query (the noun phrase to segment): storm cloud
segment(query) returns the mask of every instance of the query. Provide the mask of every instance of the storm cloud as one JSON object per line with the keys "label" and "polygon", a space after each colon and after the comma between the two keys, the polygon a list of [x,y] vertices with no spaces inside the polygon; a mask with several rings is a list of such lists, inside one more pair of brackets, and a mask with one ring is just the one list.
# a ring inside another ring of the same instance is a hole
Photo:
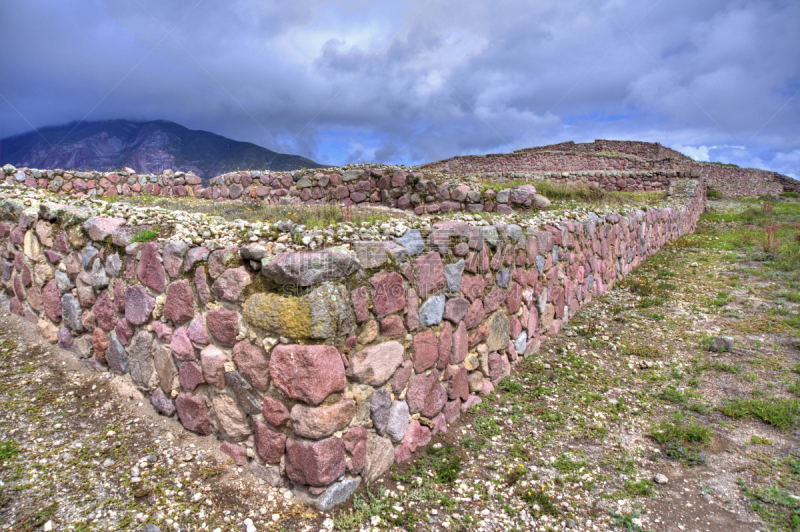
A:
{"label": "storm cloud", "polygon": [[131,119],[164,119],[331,164],[366,161],[414,164],[461,154],[499,152],[568,140],[583,142],[603,138],[659,142],[700,160],[714,160],[773,170],[793,176],[800,174],[800,2],[794,1],[647,1],[610,0],[465,2],[452,0],[362,1],[189,0],[181,3],[157,0],[4,0],[0,6],[4,29],[0,57],[0,122],[2,137],[72,120]]}

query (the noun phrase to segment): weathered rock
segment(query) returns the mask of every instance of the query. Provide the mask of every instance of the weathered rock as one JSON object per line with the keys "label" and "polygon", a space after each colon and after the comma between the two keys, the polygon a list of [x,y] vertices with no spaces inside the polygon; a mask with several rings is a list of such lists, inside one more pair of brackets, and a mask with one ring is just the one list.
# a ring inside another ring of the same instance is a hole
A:
{"label": "weathered rock", "polygon": [[445,283],[444,270],[443,264],[439,253],[431,252],[423,256],[417,258],[414,262],[416,277],[416,286],[419,296],[425,299],[430,294],[444,287]]}
{"label": "weathered rock", "polygon": [[269,263],[262,266],[261,271],[263,275],[279,284],[289,284],[303,287],[310,286],[349,276],[359,268],[359,264],[354,255],[344,253],[326,252],[313,252],[311,253],[288,253],[279,255]]}
{"label": "weathered rock", "polygon": [[127,287],[125,294],[125,317],[127,321],[134,325],[142,325],[150,320],[152,312],[156,305],[155,299],[149,296],[145,288],[139,285],[132,285]]}
{"label": "weathered rock", "polygon": [[387,262],[388,258],[383,242],[377,241],[354,241],[351,245],[362,268],[369,269],[380,267]]}
{"label": "weathered rock", "polygon": [[200,303],[204,305],[208,303],[210,299],[210,290],[207,281],[205,270],[203,266],[199,266],[195,269],[194,280],[195,286]]}
{"label": "weathered rock", "polygon": [[201,315],[197,315],[187,329],[187,335],[194,345],[206,345],[210,342],[209,337],[204,321],[204,317]]}
{"label": "weathered rock", "polygon": [[313,486],[325,486],[331,483],[345,473],[346,467],[344,442],[338,438],[329,438],[318,441],[301,440],[293,436],[286,440],[286,472],[290,480],[301,484]]}
{"label": "weathered rock", "polygon": [[[239,262],[236,258],[236,246],[230,246],[221,250],[217,250],[211,253],[208,259],[208,268],[209,274],[214,280],[221,275],[229,265],[238,264]],[[261,260],[259,259],[251,259],[254,260]]]}
{"label": "weathered rock", "polygon": [[94,241],[103,242],[111,235],[113,231],[117,229],[127,222],[125,218],[111,218],[103,216],[93,216],[83,223],[83,228],[87,233],[90,239]]}
{"label": "weathered rock", "polygon": [[163,415],[170,417],[175,414],[176,410],[174,402],[163,392],[161,388],[157,388],[152,394],[150,398],[151,403],[155,410]]}
{"label": "weathered rock", "polygon": [[93,309],[99,327],[106,331],[111,331],[116,326],[117,320],[114,314],[114,307],[109,291],[103,291],[97,298],[96,302]]}
{"label": "weathered rock", "polygon": [[233,347],[236,342],[236,337],[239,331],[238,318],[238,314],[234,311],[223,307],[209,312],[206,319],[206,323],[208,330],[211,335],[218,343],[224,347]]}
{"label": "weathered rock", "polygon": [[405,329],[402,318],[398,315],[390,315],[383,319],[380,324],[380,335],[389,338],[399,338],[405,334]]}
{"label": "weathered rock", "polygon": [[232,388],[236,397],[238,403],[246,413],[253,415],[260,414],[262,405],[260,397],[253,387],[244,379],[238,371],[226,371],[225,376],[225,383]]}
{"label": "weathered rock", "polygon": [[409,423],[409,407],[406,401],[396,401],[391,404],[385,432],[393,442],[397,442],[403,439],[407,430]]}
{"label": "weathered rock", "polygon": [[435,370],[428,375],[418,375],[411,379],[406,397],[411,414],[420,413],[425,417],[432,418],[438,414],[442,409],[447,399],[447,393],[445,389],[439,381],[439,372]]}
{"label": "weathered rock", "polygon": [[94,289],[98,291],[108,287],[109,281],[104,267],[101,261],[97,259],[94,263],[92,267],[91,278],[91,284]]}
{"label": "weathered rock", "polygon": [[441,322],[445,304],[445,297],[444,293],[428,298],[419,309],[419,318],[422,325],[427,326],[432,326]]}
{"label": "weathered rock", "polygon": [[370,434],[367,441],[367,450],[366,463],[361,475],[366,482],[372,482],[376,480],[391,467],[394,461],[394,449],[392,443],[389,439]]}
{"label": "weathered rock", "polygon": [[238,369],[243,376],[249,381],[252,386],[261,391],[267,391],[269,383],[269,365],[265,357],[261,348],[246,340],[237,343],[233,348],[232,355]]}
{"label": "weathered rock", "polygon": [[186,280],[181,280],[171,283],[167,289],[166,295],[166,299],[163,310],[163,314],[166,319],[176,324],[183,324],[190,320],[194,315],[194,295],[190,281]]}
{"label": "weathered rock", "polygon": [[169,275],[174,278],[178,276],[180,273],[184,258],[189,249],[189,245],[182,241],[171,241],[164,247],[163,258],[163,263],[166,270]]}
{"label": "weathered rock", "polygon": [[272,350],[270,364],[270,375],[274,383],[287,397],[300,400],[312,405],[318,405],[331,393],[343,390],[346,385],[345,369],[341,356],[335,347],[323,345],[278,345]]}
{"label": "weathered rock", "polygon": [[184,362],[180,365],[179,372],[179,383],[182,388],[192,391],[199,385],[205,383],[204,377],[199,365],[194,362]]}
{"label": "weathered rock", "polygon": [[390,409],[392,403],[390,394],[388,392],[381,390],[377,390],[372,396],[370,404],[371,417],[373,424],[373,426],[378,434],[381,435],[385,434],[388,425]]}
{"label": "weathered rock", "polygon": [[402,310],[405,306],[406,300],[402,277],[398,274],[393,272],[381,272],[371,278],[370,282],[374,288],[373,301],[373,308],[376,314],[380,317]]}
{"label": "weathered rock", "polygon": [[279,427],[285,424],[290,418],[290,412],[283,403],[271,397],[267,396],[263,399],[262,409],[262,413],[265,420],[275,427]]}
{"label": "weathered rock", "polygon": [[159,379],[161,389],[167,394],[171,394],[174,379],[177,375],[178,371],[175,365],[170,349],[166,346],[160,345],[154,349],[154,366]]}
{"label": "weathered rock", "polygon": [[461,290],[461,281],[463,272],[465,267],[465,263],[464,258],[455,263],[446,265],[444,268],[444,273],[447,284],[447,291],[451,294],[458,294]]}
{"label": "weathered rock", "polygon": [[128,350],[128,357],[131,377],[134,384],[142,390],[149,391],[156,387],[158,383],[158,379],[155,368],[153,356],[153,338],[150,332],[141,330],[134,335]]}
{"label": "weathered rock", "polygon": [[188,337],[187,328],[185,327],[180,327],[173,332],[170,344],[171,351],[178,359],[183,361],[196,360],[197,356],[193,345]]}
{"label": "weathered rock", "polygon": [[105,353],[106,361],[111,369],[119,373],[127,373],[129,367],[128,362],[127,353],[115,335],[112,335],[109,339],[109,346]]}
{"label": "weathered rock", "polygon": [[443,314],[443,318],[457,325],[466,315],[470,307],[470,302],[466,299],[462,297],[455,297],[450,299],[446,302]]}
{"label": "weathered rock", "polygon": [[379,333],[379,327],[376,321],[371,319],[365,323],[362,331],[357,337],[357,341],[363,345],[369,344],[376,339]]}
{"label": "weathered rock", "polygon": [[203,247],[196,247],[190,249],[187,253],[184,259],[183,266],[183,271],[186,272],[192,268],[199,262],[207,260],[209,252],[207,248]]}
{"label": "weathered rock", "polygon": [[225,364],[228,360],[227,356],[215,346],[209,345],[201,351],[200,356],[202,371],[206,382],[215,386],[221,389],[225,388]]}
{"label": "weathered rock", "polygon": [[58,333],[58,346],[63,349],[70,349],[72,342],[72,338],[71,333],[69,329],[65,327],[60,327]]}
{"label": "weathered rock", "polygon": [[179,418],[184,428],[202,435],[206,435],[211,433],[211,425],[205,400],[202,396],[197,395],[186,392],[178,394],[176,401],[176,407]]}
{"label": "weathered rock", "polygon": [[363,286],[351,291],[351,299],[356,318],[357,323],[364,323],[370,316],[367,304],[367,288]]}
{"label": "weathered rock", "polygon": [[469,347],[469,339],[466,325],[463,321],[457,327],[453,335],[452,349],[450,353],[449,362],[451,364],[460,364],[467,358]]}
{"label": "weathered rock", "polygon": [[263,329],[270,333],[294,339],[329,339],[346,337],[352,334],[355,329],[355,317],[347,290],[342,286],[327,283],[315,288],[310,293],[300,297],[286,296],[274,293],[256,293],[247,298],[244,304],[244,316],[247,322]]}
{"label": "weathered rock", "polygon": [[222,452],[230,456],[234,461],[237,466],[243,466],[247,464],[247,450],[243,447],[226,441],[221,444],[220,449]]}
{"label": "weathered rock", "polygon": [[329,511],[336,506],[348,500],[358,487],[361,481],[361,477],[355,477],[353,478],[348,478],[330,485],[320,495],[313,495],[308,488],[300,486],[296,486],[292,491],[294,495],[294,501],[299,504],[303,504],[307,506],[312,506],[318,510],[324,512]]}
{"label": "weathered rock", "polygon": [[227,438],[236,441],[240,441],[250,435],[251,431],[246,415],[240,410],[233,398],[227,395],[221,394],[214,398],[212,402],[215,415],[219,422],[219,428]]}
{"label": "weathered rock", "polygon": [[496,353],[490,353],[488,356],[488,371],[490,379],[495,383],[510,375],[511,370],[511,366],[507,356]]}
{"label": "weathered rock", "polygon": [[46,284],[42,292],[43,308],[48,318],[55,323],[60,323],[62,320],[62,303],[55,278]]}
{"label": "weathered rock", "polygon": [[417,256],[425,250],[425,243],[419,231],[414,229],[410,229],[400,238],[394,238],[395,242],[396,242],[405,248],[410,256]]}
{"label": "weathered rock", "polygon": [[243,267],[233,269],[229,269],[219,276],[214,284],[214,289],[216,296],[220,299],[233,302],[237,301],[244,291],[246,287],[252,283],[252,279],[250,273]]}
{"label": "weathered rock", "polygon": [[470,393],[470,389],[468,375],[466,368],[459,366],[460,367],[449,366],[445,372],[444,376],[448,397],[451,400],[458,398],[462,400],[466,400]]}
{"label": "weathered rock", "polygon": [[70,330],[80,332],[84,330],[84,327],[81,321],[82,310],[79,302],[72,294],[68,293],[63,295],[61,299],[62,309],[62,318],[64,323]]}
{"label": "weathered rock", "polygon": [[419,311],[419,305],[416,290],[411,287],[408,291],[406,299],[406,310],[404,322],[406,329],[410,331],[414,331],[420,328]]}
{"label": "weathered rock", "polygon": [[403,345],[395,341],[390,341],[366,348],[356,353],[351,359],[347,374],[355,378],[358,382],[375,386],[382,386],[394,373],[403,361],[404,350]]}
{"label": "weathered rock", "polygon": [[140,281],[146,286],[158,292],[163,292],[166,286],[166,273],[160,259],[157,243],[151,242],[144,245],[141,250],[141,257],[137,266],[137,275]]}
{"label": "weathered rock", "polygon": [[510,326],[510,322],[508,317],[503,311],[497,311],[488,319],[489,335],[486,340],[486,344],[489,351],[503,350],[507,348],[509,340]]}
{"label": "weathered rock", "polygon": [[404,390],[410,379],[413,368],[413,362],[410,360],[406,360],[396,372],[392,378],[392,393],[399,394]]}
{"label": "weathered rock", "polygon": [[280,487],[284,484],[280,466],[276,465],[272,466],[264,466],[254,461],[250,463],[249,470],[251,474],[264,481],[272,487]]}
{"label": "weathered rock", "polygon": [[435,333],[431,328],[421,333],[415,335],[412,342],[412,358],[414,365],[414,369],[418,374],[434,366],[438,358],[438,343]]}
{"label": "weathered rock", "polygon": [[43,319],[39,319],[37,325],[37,332],[47,341],[52,344],[55,344],[58,340],[58,327],[57,327],[48,321]]}
{"label": "weathered rock", "polygon": [[294,434],[301,437],[312,439],[320,439],[331,435],[347,427],[355,414],[356,408],[355,402],[350,399],[345,399],[331,406],[319,407],[310,407],[298,404],[291,409],[291,417]]}

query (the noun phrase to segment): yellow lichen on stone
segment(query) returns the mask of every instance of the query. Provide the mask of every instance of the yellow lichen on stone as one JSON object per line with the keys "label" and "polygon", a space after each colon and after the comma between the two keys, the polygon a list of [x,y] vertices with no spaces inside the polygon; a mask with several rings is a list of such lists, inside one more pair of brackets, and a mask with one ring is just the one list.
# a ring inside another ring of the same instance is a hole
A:
{"label": "yellow lichen on stone", "polygon": [[310,338],[310,329],[312,318],[310,306],[306,300],[290,296],[283,296],[272,293],[258,293],[251,295],[244,303],[244,316],[248,323],[272,333],[297,339]]}

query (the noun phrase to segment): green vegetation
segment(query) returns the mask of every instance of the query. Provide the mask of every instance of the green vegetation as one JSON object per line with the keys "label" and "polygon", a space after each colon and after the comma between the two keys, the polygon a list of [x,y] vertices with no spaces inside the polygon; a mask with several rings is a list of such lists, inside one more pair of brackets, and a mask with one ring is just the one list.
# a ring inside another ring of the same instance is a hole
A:
{"label": "green vegetation", "polygon": [[544,487],[537,488],[533,486],[529,486],[525,488],[519,488],[517,491],[518,496],[532,507],[534,516],[537,517],[543,514],[554,516],[558,516],[560,512],[557,506],[553,501],[550,495],[546,493]]}
{"label": "green vegetation", "polygon": [[705,456],[700,452],[710,441],[712,437],[712,432],[708,427],[698,424],[692,419],[686,423],[681,413],[676,413],[670,418],[654,426],[650,431],[649,436],[664,446],[664,453],[667,457],[680,460],[685,466],[697,465],[705,462]]}
{"label": "green vegetation", "polygon": [[763,466],[755,470],[749,482],[740,477],[738,482],[748,500],[748,508],[756,513],[769,524],[771,530],[789,530],[796,531],[800,530],[800,499],[797,495],[800,491],[800,456],[791,455],[776,459],[762,459]]}
{"label": "green vegetation", "polygon": [[653,480],[644,478],[637,481],[626,481],[623,490],[626,495],[630,497],[650,497],[655,493]]}
{"label": "green vegetation", "polygon": [[131,239],[131,243],[142,242],[148,242],[152,241],[156,239],[158,235],[157,231],[150,229],[143,230]]}
{"label": "green vegetation", "polygon": [[12,439],[11,439],[0,442],[0,465],[7,461],[19,454],[21,452],[16,441]]}
{"label": "green vegetation", "polygon": [[411,464],[407,472],[402,474],[393,472],[392,477],[398,481],[409,482],[415,477],[420,476],[427,479],[429,471],[437,483],[444,484],[452,484],[457,478],[462,469],[462,460],[461,456],[457,454],[452,446],[444,446],[436,447],[430,444],[426,449],[425,453],[422,457]]}
{"label": "green vegetation", "polygon": [[762,399],[745,399],[735,398],[724,405],[720,410],[726,415],[735,419],[744,418],[755,418],[781,429],[788,430],[796,423],[800,412],[800,400],[773,398]]}

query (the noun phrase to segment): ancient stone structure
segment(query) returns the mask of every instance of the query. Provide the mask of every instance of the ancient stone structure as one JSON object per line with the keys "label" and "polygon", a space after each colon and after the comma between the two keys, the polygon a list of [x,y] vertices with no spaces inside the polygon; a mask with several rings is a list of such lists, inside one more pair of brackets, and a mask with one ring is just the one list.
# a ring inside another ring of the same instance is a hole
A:
{"label": "ancient stone structure", "polygon": [[597,140],[593,143],[577,144],[573,142],[519,150],[508,154],[493,154],[478,156],[460,156],[422,165],[419,169],[436,171],[456,175],[476,174],[514,177],[528,179],[552,179],[558,181],[580,181],[598,184],[610,190],[641,190],[646,187],[656,190],[672,179],[688,177],[704,177],[710,187],[732,196],[751,196],[761,194],[775,194],[785,191],[799,191],[800,182],[770,171],[740,168],[736,166],[717,163],[698,162],[678,152],[655,143]]}
{"label": "ancient stone structure", "polygon": [[[347,499],[362,480],[373,481],[397,462],[405,461],[495,387],[521,358],[533,353],[591,298],[600,295],[667,242],[693,230],[706,202],[703,179],[672,180],[672,206],[571,220],[526,233],[517,225],[476,226],[449,220],[437,222],[425,237],[413,229],[394,241],[354,242],[349,248],[269,256],[259,243],[212,249],[170,240],[128,243],[126,220],[56,203],[24,203],[9,193],[0,199],[0,282],[11,311],[27,319],[47,340],[73,352],[91,368],[127,376],[162,415],[176,416],[188,431],[216,435],[234,462],[274,485],[290,482],[299,498],[324,510]],[[408,180],[412,175],[370,175],[369,180]],[[56,182],[57,174],[48,177],[30,176],[35,186]],[[240,177],[238,193],[262,187]],[[341,183],[366,182],[364,172],[345,181]],[[534,192],[523,188],[516,199],[531,198]],[[187,185],[170,175],[173,190]],[[94,187],[117,186],[100,180]],[[143,187],[163,186],[148,179]],[[405,183],[410,191],[420,183]]]}

